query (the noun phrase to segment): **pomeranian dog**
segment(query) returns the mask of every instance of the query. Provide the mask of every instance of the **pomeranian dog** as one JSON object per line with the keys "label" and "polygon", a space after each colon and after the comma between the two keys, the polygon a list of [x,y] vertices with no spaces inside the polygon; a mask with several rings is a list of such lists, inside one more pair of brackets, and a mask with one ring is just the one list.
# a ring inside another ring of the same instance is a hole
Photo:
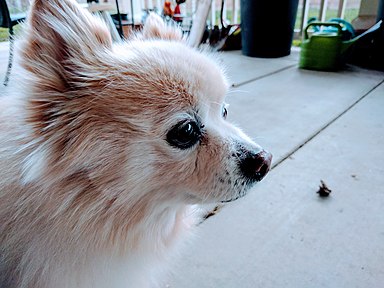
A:
{"label": "pomeranian dog", "polygon": [[188,47],[179,30],[164,24],[158,16],[150,15],[141,33],[128,41],[114,44],[104,23],[71,0],[33,0],[19,48],[20,63],[24,71],[22,84],[14,81],[0,100],[0,288],[93,288],[152,287],[160,285],[166,262],[170,261],[193,227],[200,220],[194,210],[198,204],[229,202],[245,195],[251,186],[262,179],[270,169],[271,155],[249,139],[244,133],[226,121],[227,110],[223,101],[228,89],[228,83],[220,67],[207,53]]}

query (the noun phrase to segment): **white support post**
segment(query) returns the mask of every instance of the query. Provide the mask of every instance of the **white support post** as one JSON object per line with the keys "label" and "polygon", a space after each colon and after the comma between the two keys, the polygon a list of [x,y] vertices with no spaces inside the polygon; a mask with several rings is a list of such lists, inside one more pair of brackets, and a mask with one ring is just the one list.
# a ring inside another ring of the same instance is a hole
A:
{"label": "white support post", "polygon": [[345,11],[347,0],[339,0],[338,10],[337,15],[338,18],[344,18]]}
{"label": "white support post", "polygon": [[232,24],[238,24],[238,15],[239,15],[238,13],[240,9],[240,3],[239,1],[241,0],[234,0],[233,3],[234,3],[233,6],[233,17]]}
{"label": "white support post", "polygon": [[213,27],[216,23],[216,1],[214,0],[211,3],[211,24]]}
{"label": "white support post", "polygon": [[310,4],[310,0],[303,0],[302,14],[301,17],[300,33],[302,36],[302,32],[303,33],[308,21],[309,8]]}
{"label": "white support post", "polygon": [[142,3],[145,10],[147,10],[149,7],[149,0],[143,0]]}
{"label": "white support post", "polygon": [[192,25],[190,34],[188,40],[188,44],[193,47],[198,47],[202,39],[206,24],[206,22],[211,4],[211,0],[200,0],[197,7],[196,14],[193,21],[193,25]]}
{"label": "white support post", "polygon": [[320,21],[324,22],[326,19],[326,14],[328,6],[328,0],[321,0],[320,4],[320,8],[319,17]]}
{"label": "white support post", "polygon": [[153,4],[153,0],[149,0],[148,3],[148,8],[149,10],[153,10],[154,5]]}
{"label": "white support post", "polygon": [[197,8],[196,1],[197,0],[192,0],[192,9],[191,14],[193,15],[196,11],[196,6]]}

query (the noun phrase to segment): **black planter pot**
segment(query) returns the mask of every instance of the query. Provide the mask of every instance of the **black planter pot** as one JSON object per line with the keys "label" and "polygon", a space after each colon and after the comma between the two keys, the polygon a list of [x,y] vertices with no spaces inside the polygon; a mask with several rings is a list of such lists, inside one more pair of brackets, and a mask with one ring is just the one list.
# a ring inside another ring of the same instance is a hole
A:
{"label": "black planter pot", "polygon": [[384,0],[380,0],[379,3],[377,18],[377,21],[383,20],[384,22]]}
{"label": "black planter pot", "polygon": [[285,56],[290,54],[298,5],[299,0],[282,0],[278,1],[260,0],[241,0],[241,23],[242,45],[242,53],[246,56],[272,58]]}

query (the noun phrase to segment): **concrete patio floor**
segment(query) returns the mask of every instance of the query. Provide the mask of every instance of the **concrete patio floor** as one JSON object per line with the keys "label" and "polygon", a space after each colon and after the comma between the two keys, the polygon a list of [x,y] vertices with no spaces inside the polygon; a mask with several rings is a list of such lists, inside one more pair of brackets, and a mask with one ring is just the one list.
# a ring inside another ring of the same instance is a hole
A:
{"label": "concrete patio floor", "polygon": [[[315,288],[322,287],[341,288],[384,288],[384,73],[352,67],[336,73],[308,71],[297,69],[298,50],[294,50],[290,56],[276,59],[249,58],[241,55],[240,51],[222,53],[220,57],[227,68],[233,87],[227,98],[230,105],[228,119],[236,124],[274,155],[274,165],[270,174],[245,197],[228,205],[197,228],[196,238],[181,254],[181,259],[175,266],[167,287],[200,288],[210,287],[231,288]],[[0,76],[2,81],[6,65],[8,46],[0,42]],[[332,191],[329,198],[320,198],[316,193],[322,179]],[[5,91],[1,86],[0,95]]]}
{"label": "concrete patio floor", "polygon": [[[229,108],[229,120],[238,124],[259,143],[274,154],[274,167],[268,176],[244,198],[228,205],[217,215],[208,219],[199,229],[197,239],[190,247],[175,271],[168,287],[273,288],[300,288],[335,287],[339,288],[384,287],[384,151],[384,73],[352,67],[337,73],[318,72],[297,69],[299,52],[296,48],[289,57],[274,59],[249,58],[241,55],[240,51],[223,53],[221,57],[226,65],[234,87],[228,96]],[[329,198],[320,198],[317,192],[322,179],[332,191]]]}

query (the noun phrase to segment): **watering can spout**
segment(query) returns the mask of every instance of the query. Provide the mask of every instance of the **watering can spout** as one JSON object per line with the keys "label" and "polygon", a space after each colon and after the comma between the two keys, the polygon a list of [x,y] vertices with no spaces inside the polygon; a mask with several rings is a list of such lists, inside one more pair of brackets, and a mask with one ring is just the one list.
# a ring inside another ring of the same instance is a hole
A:
{"label": "watering can spout", "polygon": [[363,33],[356,37],[350,40],[342,42],[341,52],[342,54],[347,52],[349,48],[361,38],[368,34],[369,34],[375,31],[380,28],[381,24],[382,24],[382,20],[381,20],[369,29]]}

